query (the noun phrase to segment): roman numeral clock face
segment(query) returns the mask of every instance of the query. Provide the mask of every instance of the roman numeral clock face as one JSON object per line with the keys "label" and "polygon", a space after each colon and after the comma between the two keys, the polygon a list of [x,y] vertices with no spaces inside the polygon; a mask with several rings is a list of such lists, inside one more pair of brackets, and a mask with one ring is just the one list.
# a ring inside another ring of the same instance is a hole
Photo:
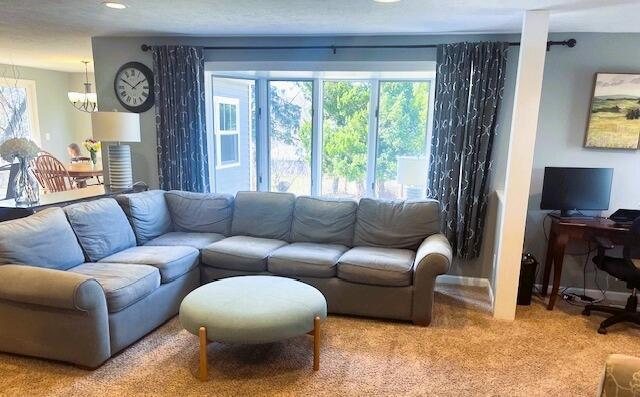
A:
{"label": "roman numeral clock face", "polygon": [[117,72],[114,83],[114,87],[118,100],[127,110],[139,113],[150,109],[153,104],[153,75],[150,69],[146,65],[135,62],[131,62],[122,66]]}

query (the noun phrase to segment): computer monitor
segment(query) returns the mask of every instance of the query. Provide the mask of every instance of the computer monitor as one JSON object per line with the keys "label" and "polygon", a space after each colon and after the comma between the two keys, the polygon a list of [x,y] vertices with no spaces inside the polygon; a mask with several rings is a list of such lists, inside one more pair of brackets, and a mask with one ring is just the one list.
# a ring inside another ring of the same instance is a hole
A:
{"label": "computer monitor", "polygon": [[563,167],[546,167],[545,169],[541,203],[540,208],[546,210],[561,210],[561,216],[574,216],[581,210],[607,210],[609,206],[613,172],[613,168],[585,168]]}

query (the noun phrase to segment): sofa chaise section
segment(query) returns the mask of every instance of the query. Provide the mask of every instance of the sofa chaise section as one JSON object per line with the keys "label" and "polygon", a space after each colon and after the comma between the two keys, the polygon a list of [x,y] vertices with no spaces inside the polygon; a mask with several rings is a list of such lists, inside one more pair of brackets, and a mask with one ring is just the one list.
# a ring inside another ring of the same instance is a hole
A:
{"label": "sofa chaise section", "polygon": [[[0,350],[15,353],[64,361],[87,367],[96,367],[113,355],[157,327],[177,313],[181,299],[200,284],[198,265],[199,250],[188,246],[158,247],[136,246],[137,239],[123,210],[113,199],[100,199],[42,211],[26,218],[0,223],[0,322],[12,325],[0,328]],[[156,255],[131,251],[139,249],[156,250]]]}
{"label": "sofa chaise section", "polygon": [[68,271],[84,263],[85,257],[61,208],[51,208],[22,219],[0,223],[0,321],[3,325],[0,329],[0,351],[64,361],[88,367],[96,367],[111,356],[107,303],[103,288],[93,277]]}

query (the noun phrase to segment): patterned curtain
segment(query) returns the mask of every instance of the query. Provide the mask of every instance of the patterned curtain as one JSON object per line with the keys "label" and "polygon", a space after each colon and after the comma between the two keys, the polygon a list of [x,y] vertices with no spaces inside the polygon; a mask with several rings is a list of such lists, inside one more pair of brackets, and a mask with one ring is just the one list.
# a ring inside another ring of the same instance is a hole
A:
{"label": "patterned curtain", "polygon": [[183,46],[153,46],[154,83],[156,100],[156,125],[160,188],[167,190],[174,189],[201,192],[210,192],[205,117],[204,61],[202,48]]}
{"label": "patterned curtain", "polygon": [[491,151],[497,125],[497,116],[503,93],[508,43],[498,42],[468,43],[440,44],[437,49],[437,63],[434,120],[429,168],[428,197],[438,199],[442,206],[441,228],[451,243],[457,256],[464,258],[473,258],[479,255],[487,203],[488,180],[491,167]]}

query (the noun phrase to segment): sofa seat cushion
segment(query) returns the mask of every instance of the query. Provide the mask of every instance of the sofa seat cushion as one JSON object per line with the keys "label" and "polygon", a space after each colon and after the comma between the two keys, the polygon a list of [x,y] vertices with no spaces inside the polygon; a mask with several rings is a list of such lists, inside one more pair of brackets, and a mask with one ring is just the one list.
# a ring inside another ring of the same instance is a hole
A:
{"label": "sofa seat cushion", "polygon": [[185,274],[194,268],[198,265],[199,251],[193,247],[181,246],[136,246],[109,256],[99,261],[109,263],[125,263],[147,265],[153,266],[159,270],[162,284],[168,283]]}
{"label": "sofa seat cushion", "polygon": [[131,305],[147,296],[160,286],[160,274],[157,268],[151,266],[147,266],[134,264],[112,263],[85,263],[69,270],[69,271],[89,276],[95,279],[102,287],[104,291],[107,303],[107,308],[110,313],[117,312]]}
{"label": "sofa seat cushion", "polygon": [[291,276],[300,276],[324,278],[334,277],[336,274],[336,265],[339,259],[348,249],[346,246],[334,244],[302,243],[292,243],[292,244],[279,248],[270,255],[268,261],[268,268],[269,272],[280,275]]}
{"label": "sofa seat cushion", "polygon": [[355,247],[346,252],[339,260],[337,268],[337,273],[338,277],[344,280],[356,283],[385,286],[408,286],[412,284],[412,269],[415,257],[415,252],[410,250],[404,249],[385,248],[377,247]]}
{"label": "sofa seat cushion", "polygon": [[200,249],[204,248],[212,244],[225,238],[223,234],[213,233],[187,232],[169,232],[158,237],[146,243],[145,246],[185,246]]}
{"label": "sofa seat cushion", "polygon": [[213,267],[224,269],[247,271],[265,271],[267,268],[267,260],[270,254],[279,248],[288,244],[280,240],[243,236],[233,236],[212,244],[202,250],[202,260],[203,264]]}

